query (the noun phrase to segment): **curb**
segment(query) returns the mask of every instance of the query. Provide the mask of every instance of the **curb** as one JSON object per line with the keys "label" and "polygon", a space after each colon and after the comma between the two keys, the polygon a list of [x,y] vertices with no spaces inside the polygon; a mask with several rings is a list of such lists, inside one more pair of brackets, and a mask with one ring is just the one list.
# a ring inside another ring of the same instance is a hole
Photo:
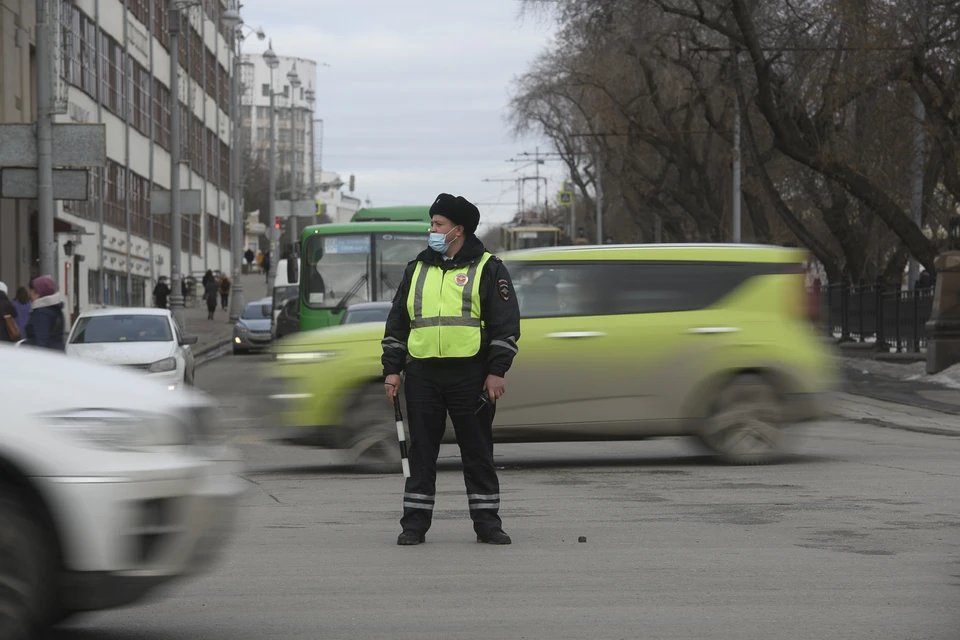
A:
{"label": "curb", "polygon": [[[909,426],[872,418],[859,418],[851,420],[863,424],[868,424],[873,426],[898,430],[950,437],[960,437],[960,433],[954,430],[940,429],[932,427]],[[851,418],[844,418],[850,421]]]}
{"label": "curb", "polygon": [[202,356],[230,344],[233,338],[225,338],[208,343],[193,351],[193,354],[195,358]]}

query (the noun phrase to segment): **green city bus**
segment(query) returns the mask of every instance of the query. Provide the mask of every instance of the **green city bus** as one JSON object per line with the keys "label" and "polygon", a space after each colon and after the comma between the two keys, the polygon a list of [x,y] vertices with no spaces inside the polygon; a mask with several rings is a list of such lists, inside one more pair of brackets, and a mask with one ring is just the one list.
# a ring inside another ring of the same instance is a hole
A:
{"label": "green city bus", "polygon": [[429,224],[422,221],[402,221],[355,222],[314,225],[303,230],[297,258],[288,259],[287,265],[290,282],[299,282],[299,331],[306,331],[328,327],[339,323],[344,311],[348,305],[363,302],[392,300],[401,281],[407,264],[427,246]]}
{"label": "green city bus", "polygon": [[430,218],[429,213],[430,207],[418,206],[396,206],[394,207],[385,207],[363,208],[356,212],[351,219],[352,222],[375,221],[420,222],[430,223]]}

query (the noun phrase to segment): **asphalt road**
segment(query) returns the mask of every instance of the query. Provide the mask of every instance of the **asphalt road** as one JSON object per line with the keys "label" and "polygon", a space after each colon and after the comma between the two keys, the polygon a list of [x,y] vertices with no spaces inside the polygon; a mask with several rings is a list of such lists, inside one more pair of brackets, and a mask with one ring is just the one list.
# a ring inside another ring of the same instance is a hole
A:
{"label": "asphalt road", "polygon": [[434,526],[423,546],[396,547],[402,477],[349,474],[330,453],[257,443],[250,388],[259,356],[226,356],[200,368],[197,383],[221,399],[234,440],[247,453],[250,490],[243,500],[238,527],[221,563],[210,574],[172,586],[145,605],[85,617],[55,636],[61,640],[331,638],[448,638],[638,638],[764,640],[839,638],[845,639],[954,640],[960,627],[959,439],[844,423],[823,423],[808,429],[797,460],[780,466],[752,468],[724,467],[696,455],[682,441],[499,447],[497,457],[501,472],[504,527],[515,538],[512,547],[479,546],[472,535],[455,448],[444,449]]}

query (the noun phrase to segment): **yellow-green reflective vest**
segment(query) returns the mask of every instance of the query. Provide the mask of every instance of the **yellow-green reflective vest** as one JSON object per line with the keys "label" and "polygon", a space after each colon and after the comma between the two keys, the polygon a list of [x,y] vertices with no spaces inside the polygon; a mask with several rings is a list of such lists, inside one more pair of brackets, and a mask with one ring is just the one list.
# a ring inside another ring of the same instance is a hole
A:
{"label": "yellow-green reflective vest", "polygon": [[407,309],[412,323],[407,345],[409,355],[414,358],[463,358],[475,356],[480,350],[482,325],[481,318],[479,277],[491,254],[486,251],[480,258],[471,264],[445,271],[439,267],[418,262],[412,277],[412,284],[407,299]]}

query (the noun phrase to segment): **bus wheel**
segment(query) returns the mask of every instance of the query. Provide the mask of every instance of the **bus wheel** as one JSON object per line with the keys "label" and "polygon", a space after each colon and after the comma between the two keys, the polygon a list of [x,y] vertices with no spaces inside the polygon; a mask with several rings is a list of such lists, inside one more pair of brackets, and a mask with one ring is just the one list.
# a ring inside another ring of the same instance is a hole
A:
{"label": "bus wheel", "polygon": [[369,385],[359,394],[348,412],[346,423],[350,428],[352,437],[347,446],[348,462],[360,473],[397,473],[401,471],[400,456],[395,420],[390,405],[382,390],[382,385]]}

